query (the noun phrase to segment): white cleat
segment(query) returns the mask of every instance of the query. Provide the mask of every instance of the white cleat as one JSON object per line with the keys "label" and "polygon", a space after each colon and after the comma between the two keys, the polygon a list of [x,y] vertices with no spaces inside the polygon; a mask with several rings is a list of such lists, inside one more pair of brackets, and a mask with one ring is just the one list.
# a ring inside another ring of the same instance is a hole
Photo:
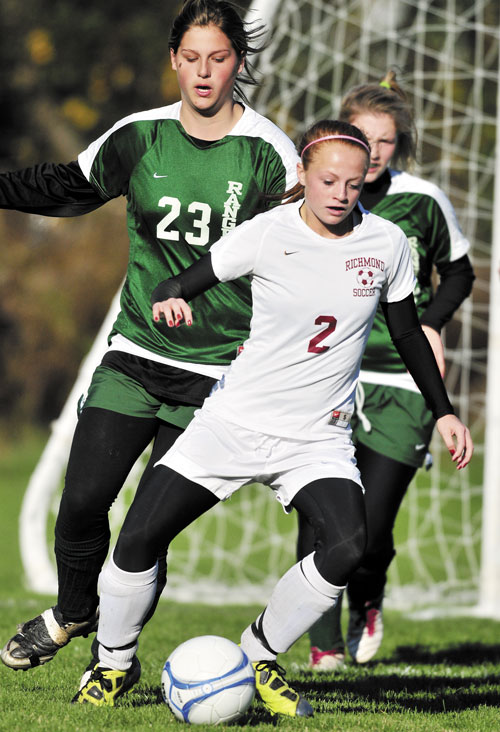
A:
{"label": "white cleat", "polygon": [[349,622],[347,636],[347,646],[350,654],[355,662],[361,664],[366,663],[374,657],[379,649],[382,642],[383,636],[382,599],[377,598],[377,600],[367,601],[363,607],[350,607]]}
{"label": "white cleat", "polygon": [[345,654],[343,650],[334,649],[325,651],[321,651],[317,647],[313,646],[310,650],[309,663],[310,668],[314,671],[323,672],[330,672],[339,670],[345,667]]}

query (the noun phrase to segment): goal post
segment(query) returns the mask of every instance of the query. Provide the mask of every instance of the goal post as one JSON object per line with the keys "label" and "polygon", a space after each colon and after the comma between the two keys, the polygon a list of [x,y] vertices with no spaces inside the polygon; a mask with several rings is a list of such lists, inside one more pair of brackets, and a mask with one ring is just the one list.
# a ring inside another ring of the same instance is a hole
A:
{"label": "goal post", "polygon": [[[489,334],[487,380],[485,415],[485,438],[483,496],[481,569],[480,577],[478,613],[486,616],[500,618],[500,472],[497,458],[500,441],[500,224],[498,215],[494,218],[491,253],[489,311]],[[500,212],[500,123],[497,118],[495,189],[493,211]],[[497,92],[497,110],[500,110],[500,83]],[[500,79],[500,58],[498,73]]]}
{"label": "goal post", "polygon": [[[250,92],[250,103],[256,110],[271,118],[295,140],[317,119],[336,117],[343,92],[355,84],[379,79],[394,66],[414,104],[418,131],[418,167],[415,172],[436,182],[449,196],[472,247],[471,255],[476,275],[473,292],[445,329],[446,385],[460,416],[470,426],[477,449],[468,469],[455,472],[437,437],[431,446],[435,464],[430,471],[419,470],[399,513],[395,531],[397,554],[389,573],[387,605],[399,608],[436,608],[441,611],[456,607],[498,618],[500,610],[500,472],[496,464],[500,427],[500,276],[500,231],[493,212],[500,211],[499,90],[500,4],[486,0],[254,0],[245,18],[251,24],[265,23],[271,32],[268,47],[253,59],[263,83]],[[175,540],[169,553],[169,580],[166,593],[170,599],[199,602],[262,602],[278,577],[295,561],[296,517],[285,515],[266,487],[254,485],[209,512]],[[77,396],[87,388],[90,376],[83,368],[78,380],[29,485],[21,515],[21,540],[27,584],[39,592],[55,591],[55,574],[52,569],[52,537],[40,524],[33,534],[37,500],[52,517],[43,516],[46,524],[51,522],[65,466],[64,454],[74,428]],[[112,522],[118,527],[137,480],[133,473],[113,509]],[[85,363],[94,365],[100,347],[96,347]]]}

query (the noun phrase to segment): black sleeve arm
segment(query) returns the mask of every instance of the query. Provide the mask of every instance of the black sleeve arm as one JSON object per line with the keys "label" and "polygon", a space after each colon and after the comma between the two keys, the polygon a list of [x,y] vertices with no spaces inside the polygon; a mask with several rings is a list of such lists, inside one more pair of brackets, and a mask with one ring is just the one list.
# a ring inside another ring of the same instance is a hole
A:
{"label": "black sleeve arm", "polygon": [[163,281],[154,289],[150,299],[152,305],[170,298],[181,298],[188,301],[219,283],[219,281],[213,270],[210,253],[207,253],[188,268],[178,275]]}
{"label": "black sleeve arm", "polygon": [[64,217],[82,215],[98,208],[108,200],[100,195],[85,178],[77,161],[73,161],[68,164],[44,163],[17,171],[0,174],[0,208],[17,210],[22,212],[57,217]]}
{"label": "black sleeve arm", "polygon": [[423,314],[420,319],[421,324],[430,326],[439,333],[444,325],[451,319],[454,313],[466,298],[470,295],[475,277],[471,263],[467,255],[464,256],[439,268],[440,281],[433,299]]}
{"label": "black sleeve arm", "polygon": [[414,301],[413,294],[398,302],[381,304],[394,345],[421,392],[435,419],[455,412],[449,400],[431,347],[420,325]]}

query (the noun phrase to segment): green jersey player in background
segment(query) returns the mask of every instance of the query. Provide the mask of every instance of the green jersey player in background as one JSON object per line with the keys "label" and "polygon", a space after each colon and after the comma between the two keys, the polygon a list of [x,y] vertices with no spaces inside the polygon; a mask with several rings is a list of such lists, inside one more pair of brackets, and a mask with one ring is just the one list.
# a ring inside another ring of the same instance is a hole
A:
{"label": "green jersey player in background", "polygon": [[[181,433],[247,337],[251,312],[250,282],[245,278],[219,285],[195,300],[196,324],[190,329],[174,330],[151,320],[150,294],[157,283],[184,270],[207,252],[215,241],[262,208],[263,194],[279,194],[296,181],[297,154],[291,141],[278,127],[245,105],[241,85],[257,83],[246,55],[259,50],[255,46],[264,28],[247,28],[233,5],[220,0],[187,0],[173,23],[169,44],[172,67],[176,71],[182,99],[173,105],[133,114],[118,122],[68,165],[42,164],[29,169],[0,176],[0,206],[44,215],[65,216],[85,213],[120,195],[126,196],[130,252],[126,278],[121,295],[120,310],[109,337],[109,348],[94,374],[75,430],[55,532],[55,549],[58,573],[58,604],[22,625],[1,651],[2,662],[14,669],[27,669],[47,662],[74,637],[95,630],[98,611],[97,579],[108,550],[110,534],[108,512],[135,461],[153,439],[155,443],[145,475]],[[166,561],[162,556],[158,598],[166,577]],[[137,661],[133,675],[138,678],[141,669]]]}
{"label": "green jersey player in background", "polygon": [[[382,313],[379,308],[366,348],[361,368],[353,430],[357,462],[366,493],[368,544],[362,564],[348,581],[349,615],[347,647],[355,663],[366,663],[376,654],[383,637],[382,606],[387,570],[394,556],[393,527],[403,497],[416,471],[424,462],[434,425],[433,416],[393,345]],[[415,157],[415,132],[412,109],[393,72],[389,71],[381,83],[358,85],[346,93],[341,105],[340,118],[362,128],[370,142],[371,160],[360,200],[365,208],[399,225],[409,240],[416,279],[414,297],[422,327],[432,347],[442,375],[445,369],[444,354],[440,331],[471,291],[474,275],[467,255],[469,243],[461,231],[450,201],[436,185],[408,173],[403,170]],[[335,608],[320,619],[310,632],[311,647],[310,666],[320,671],[333,670],[344,663],[345,653],[341,625],[341,605],[340,601]],[[298,557],[307,555],[312,549],[313,538],[310,526],[299,517]],[[359,261],[359,279],[369,281],[372,277],[370,263]],[[440,285],[434,294],[432,285],[433,267],[437,270]],[[404,171],[389,168],[390,162]]]}

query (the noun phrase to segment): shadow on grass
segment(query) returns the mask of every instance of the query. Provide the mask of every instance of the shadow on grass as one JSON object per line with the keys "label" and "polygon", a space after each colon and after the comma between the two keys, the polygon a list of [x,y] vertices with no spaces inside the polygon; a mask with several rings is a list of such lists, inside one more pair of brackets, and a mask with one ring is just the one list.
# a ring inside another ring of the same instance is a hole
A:
{"label": "shadow on grass", "polygon": [[[224,726],[225,729],[230,726],[235,727],[256,727],[260,725],[276,725],[279,721],[279,717],[274,717],[265,710],[258,702],[254,702],[249,712],[236,721]],[[154,705],[165,705],[160,686],[143,686],[131,692],[127,698],[127,704],[133,707],[138,707]]]}
{"label": "shadow on grass", "polygon": [[[500,707],[500,671],[479,670],[482,664],[500,664],[500,645],[476,643],[466,643],[439,650],[432,650],[424,646],[401,646],[389,657],[366,664],[361,667],[347,667],[346,671],[323,678],[311,674],[308,680],[294,683],[295,688],[305,695],[313,704],[318,712],[331,710],[333,704],[337,710],[347,712],[398,712],[409,710],[425,713],[437,713],[475,709],[479,706]],[[459,666],[447,674],[446,669],[426,670],[420,666]],[[395,664],[402,664],[401,673],[394,672]],[[384,666],[391,667],[389,672],[384,674]],[[476,667],[476,673],[472,672],[471,667]]]}
{"label": "shadow on grass", "polygon": [[[345,670],[334,674],[314,674],[309,671],[302,671],[296,679],[291,679],[292,686],[309,700],[317,713],[328,713],[333,710],[345,713],[396,713],[410,710],[427,714],[473,710],[480,706],[491,707],[500,707],[500,669],[481,668],[482,664],[500,665],[500,645],[476,643],[466,643],[437,650],[419,645],[398,647],[391,656],[357,667],[348,665]],[[257,727],[261,725],[276,725],[281,718],[270,716],[259,702],[251,706],[250,712],[230,725],[236,727]],[[142,686],[128,695],[127,704],[136,707],[151,705],[164,705],[160,686]],[[393,667],[401,665],[400,673]]]}
{"label": "shadow on grass", "polygon": [[385,662],[392,663],[429,664],[446,664],[466,666],[477,666],[485,663],[500,664],[500,643],[496,645],[487,645],[483,643],[464,643],[455,645],[445,649],[432,650],[427,647],[418,645],[406,646],[399,646],[395,651],[392,658]]}

